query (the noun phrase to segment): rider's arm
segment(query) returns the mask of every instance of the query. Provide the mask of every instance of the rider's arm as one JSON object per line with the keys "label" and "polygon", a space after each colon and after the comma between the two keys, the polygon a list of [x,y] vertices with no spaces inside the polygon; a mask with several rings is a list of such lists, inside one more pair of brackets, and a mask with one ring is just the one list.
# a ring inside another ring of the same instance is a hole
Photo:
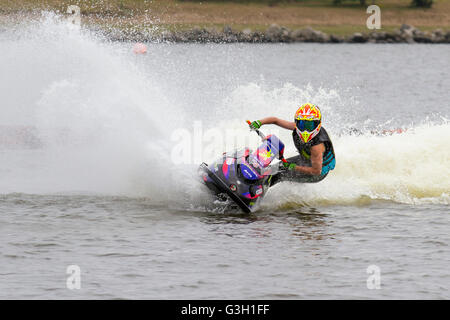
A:
{"label": "rider's arm", "polygon": [[319,144],[311,147],[311,162],[312,166],[311,167],[301,166],[296,166],[295,169],[297,171],[305,174],[316,175],[320,175],[322,171],[323,155],[325,151],[325,147],[323,143]]}
{"label": "rider's arm", "polygon": [[274,124],[286,129],[290,130],[294,130],[295,128],[295,122],[292,122],[277,118],[278,117],[268,117],[260,120],[262,125],[267,124]]}

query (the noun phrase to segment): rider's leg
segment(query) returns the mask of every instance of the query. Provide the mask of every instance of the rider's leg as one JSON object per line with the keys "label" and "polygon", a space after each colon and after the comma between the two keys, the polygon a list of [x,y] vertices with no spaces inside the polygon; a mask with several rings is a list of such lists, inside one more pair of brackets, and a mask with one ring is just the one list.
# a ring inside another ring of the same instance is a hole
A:
{"label": "rider's leg", "polygon": [[[324,174],[315,176],[311,175],[305,174],[291,170],[282,170],[273,175],[269,185],[272,186],[279,182],[284,181],[296,182],[301,183],[313,183],[318,182],[322,180],[327,176],[328,172]],[[309,162],[304,161],[300,155],[299,155],[285,159],[290,163],[295,163],[300,166],[312,166]]]}

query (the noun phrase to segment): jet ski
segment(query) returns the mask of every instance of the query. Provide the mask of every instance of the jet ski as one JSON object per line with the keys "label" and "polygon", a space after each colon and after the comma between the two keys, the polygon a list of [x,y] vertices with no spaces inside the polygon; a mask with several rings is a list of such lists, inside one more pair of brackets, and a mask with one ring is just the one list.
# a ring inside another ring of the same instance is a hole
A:
{"label": "jet ski", "polygon": [[278,165],[270,165],[275,158],[286,162],[283,156],[284,146],[283,142],[274,134],[266,136],[258,130],[254,130],[262,139],[261,145],[254,151],[246,147],[242,149],[229,152],[224,152],[218,160],[210,164],[202,163],[199,168],[199,173],[204,183],[218,200],[225,201],[231,199],[240,209],[246,213],[251,213],[257,206],[263,198],[271,184],[271,180],[273,175],[278,172]]}

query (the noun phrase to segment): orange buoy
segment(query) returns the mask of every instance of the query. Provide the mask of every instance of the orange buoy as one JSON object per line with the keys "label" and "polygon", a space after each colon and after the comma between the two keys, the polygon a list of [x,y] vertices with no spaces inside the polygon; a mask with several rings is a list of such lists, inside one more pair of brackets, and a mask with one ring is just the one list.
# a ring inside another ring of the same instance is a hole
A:
{"label": "orange buoy", "polygon": [[136,54],[145,54],[147,51],[147,46],[145,44],[141,43],[136,43],[133,47],[133,52]]}

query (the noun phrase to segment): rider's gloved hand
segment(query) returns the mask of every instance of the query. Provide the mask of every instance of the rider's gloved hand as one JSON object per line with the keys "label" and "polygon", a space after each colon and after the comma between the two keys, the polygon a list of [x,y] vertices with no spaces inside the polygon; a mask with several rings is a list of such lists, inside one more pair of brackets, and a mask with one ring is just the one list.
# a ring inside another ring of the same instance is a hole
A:
{"label": "rider's gloved hand", "polygon": [[283,162],[282,161],[283,168],[287,169],[288,170],[295,170],[296,166],[296,164],[295,163]]}
{"label": "rider's gloved hand", "polygon": [[262,125],[260,120],[255,120],[257,121],[253,121],[249,126],[250,126],[250,129],[256,130],[260,128],[261,126]]}

